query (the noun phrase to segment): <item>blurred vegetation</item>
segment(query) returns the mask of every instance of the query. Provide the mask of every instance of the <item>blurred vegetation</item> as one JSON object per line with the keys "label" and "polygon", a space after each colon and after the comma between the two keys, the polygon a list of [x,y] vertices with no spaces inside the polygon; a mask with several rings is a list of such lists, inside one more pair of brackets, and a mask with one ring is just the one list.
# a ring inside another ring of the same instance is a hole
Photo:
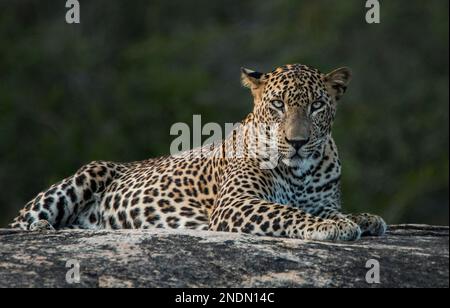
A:
{"label": "blurred vegetation", "polygon": [[340,107],[334,133],[343,163],[343,195],[345,208],[350,211],[370,211],[383,215],[389,223],[409,222],[439,224],[448,224],[449,164],[448,22],[449,2],[445,0],[381,1],[381,25],[366,24],[364,0],[333,1],[258,0],[196,1],[175,0],[165,1],[81,1],[81,25],[65,24],[65,1],[43,0],[0,0],[0,188],[0,226],[9,222],[26,201],[51,184],[71,174],[82,165],[93,160],[133,161],[167,153],[173,137],[169,135],[170,125],[180,121],[191,123],[193,114],[201,114],[204,122],[237,122],[251,110],[251,96],[239,84],[239,67],[244,66],[264,71],[286,63],[302,63],[327,71],[346,64],[354,70],[354,80]]}

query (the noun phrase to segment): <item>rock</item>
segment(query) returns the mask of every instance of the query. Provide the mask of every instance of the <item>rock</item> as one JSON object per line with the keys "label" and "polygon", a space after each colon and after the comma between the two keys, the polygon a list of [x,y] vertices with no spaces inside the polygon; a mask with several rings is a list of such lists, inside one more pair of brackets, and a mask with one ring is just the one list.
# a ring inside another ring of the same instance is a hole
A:
{"label": "rock", "polygon": [[[375,238],[368,237],[355,242],[317,242],[292,239],[263,237],[231,233],[163,230],[79,231],[50,231],[42,233],[0,229],[0,287],[445,287],[449,288],[449,228],[423,225],[392,225],[386,236]],[[367,284],[366,279],[366,263],[370,258],[379,262],[380,284]],[[80,279],[79,283],[70,284],[66,278],[77,278],[71,274],[77,272],[73,264],[79,264]]]}

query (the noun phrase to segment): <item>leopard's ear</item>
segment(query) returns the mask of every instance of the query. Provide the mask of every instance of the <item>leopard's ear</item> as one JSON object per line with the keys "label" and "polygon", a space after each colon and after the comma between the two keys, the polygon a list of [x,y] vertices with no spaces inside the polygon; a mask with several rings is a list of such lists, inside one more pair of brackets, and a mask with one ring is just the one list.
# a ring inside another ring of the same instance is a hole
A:
{"label": "leopard's ear", "polygon": [[352,73],[350,69],[346,67],[342,67],[332,71],[324,76],[324,81],[327,87],[329,94],[333,96],[336,101],[342,97],[346,91],[347,87],[351,81]]}
{"label": "leopard's ear", "polygon": [[256,104],[260,102],[261,100],[263,85],[262,87],[263,82],[263,78],[264,74],[259,72],[244,68],[241,68],[241,79],[242,85],[246,87],[251,89],[252,94],[254,98],[254,103]]}
{"label": "leopard's ear", "polygon": [[263,73],[258,72],[245,68],[241,68],[241,79],[242,85],[248,88],[252,89],[257,88],[261,85]]}

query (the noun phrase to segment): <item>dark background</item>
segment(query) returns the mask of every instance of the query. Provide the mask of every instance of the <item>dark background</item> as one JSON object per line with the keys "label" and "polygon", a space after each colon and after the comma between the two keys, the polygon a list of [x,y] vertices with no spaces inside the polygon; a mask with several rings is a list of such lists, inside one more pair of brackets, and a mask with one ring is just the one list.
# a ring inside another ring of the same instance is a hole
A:
{"label": "dark background", "polygon": [[369,25],[365,21],[365,0],[330,1],[262,0],[192,1],[179,0],[161,1],[81,1],[81,25],[68,25],[65,21],[65,1],[43,0],[0,0],[0,226],[6,225],[21,207],[38,192],[76,171],[80,166],[93,160],[135,161],[170,152],[169,146],[174,137],[169,135],[170,125],[179,121],[191,123],[193,114],[201,114],[204,122],[237,122],[251,110],[250,93],[240,86],[239,68],[243,66],[265,71],[286,63],[302,63],[327,71],[346,65],[353,69],[354,79],[339,109],[334,131],[343,164],[343,193],[345,209],[349,211],[369,211],[380,214],[390,223],[416,223],[449,224],[449,176],[448,0],[407,0],[381,1],[381,23]]}

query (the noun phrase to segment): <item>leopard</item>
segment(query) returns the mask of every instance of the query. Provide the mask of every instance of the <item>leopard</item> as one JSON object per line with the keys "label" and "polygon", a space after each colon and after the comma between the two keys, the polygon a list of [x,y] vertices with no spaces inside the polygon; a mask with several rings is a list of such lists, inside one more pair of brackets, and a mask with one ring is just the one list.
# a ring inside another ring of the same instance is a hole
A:
{"label": "leopard", "polygon": [[34,231],[73,229],[106,230],[167,228],[240,233],[254,235],[324,241],[355,241],[364,236],[383,236],[388,226],[380,216],[367,213],[344,213],[341,203],[341,165],[336,144],[332,136],[332,129],[338,106],[352,78],[352,71],[347,67],[341,67],[328,73],[322,73],[317,69],[301,64],[287,64],[265,73],[241,67],[241,84],[251,92],[253,109],[233,131],[220,141],[169,155],[140,161],[121,163],[106,161],[93,161],[83,166],[74,174],[44,190],[27,203],[10,225],[14,229]]}

